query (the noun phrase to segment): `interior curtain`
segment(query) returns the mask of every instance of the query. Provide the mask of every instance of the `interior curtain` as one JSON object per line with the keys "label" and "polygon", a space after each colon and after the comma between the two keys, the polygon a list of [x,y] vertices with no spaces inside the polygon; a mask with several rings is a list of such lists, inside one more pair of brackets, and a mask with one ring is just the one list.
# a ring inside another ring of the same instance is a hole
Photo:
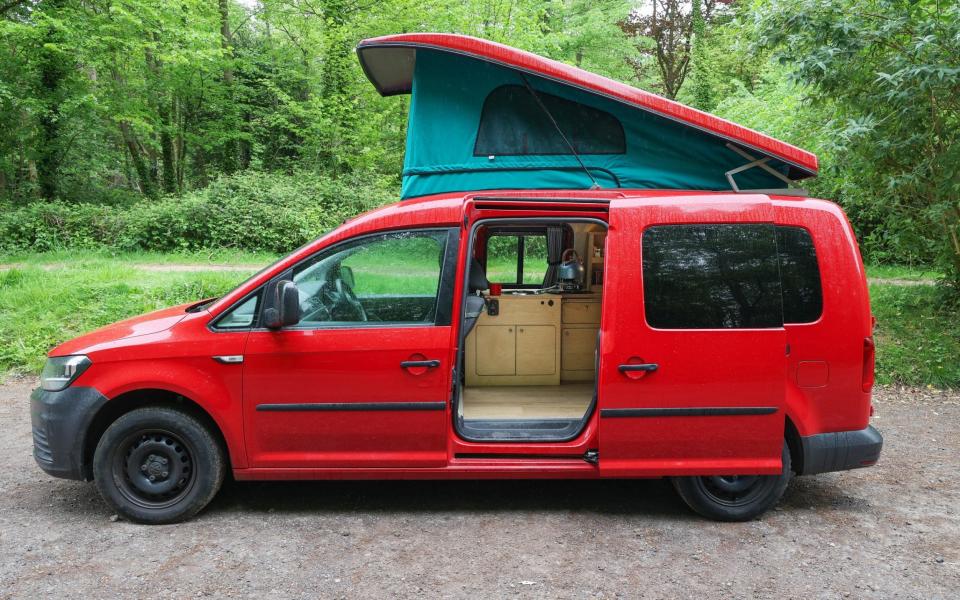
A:
{"label": "interior curtain", "polygon": [[561,226],[551,226],[547,227],[546,240],[548,264],[543,284],[543,288],[550,288],[557,284],[559,266],[563,251],[563,246],[564,228]]}

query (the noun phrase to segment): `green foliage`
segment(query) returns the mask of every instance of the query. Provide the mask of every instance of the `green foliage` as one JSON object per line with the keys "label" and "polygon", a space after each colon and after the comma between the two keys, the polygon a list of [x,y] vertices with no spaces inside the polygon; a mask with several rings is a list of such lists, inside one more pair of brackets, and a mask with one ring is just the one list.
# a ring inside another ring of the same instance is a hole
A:
{"label": "green foliage", "polygon": [[221,248],[284,252],[313,239],[359,213],[392,200],[389,182],[357,176],[335,179],[305,174],[295,178],[255,173],[246,173],[228,177],[221,177],[206,188],[179,198],[170,197],[154,202],[143,202],[123,207],[58,202],[39,202],[18,208],[9,208],[0,214],[0,250],[11,252],[105,247],[120,250],[186,251]]}
{"label": "green foliage", "polygon": [[957,306],[944,302],[941,290],[932,286],[919,285],[909,286],[870,285],[872,309],[877,319],[875,334],[877,353],[877,382],[913,385],[932,385],[936,387],[960,387],[960,321],[960,311]]}
{"label": "green foliage", "polygon": [[897,251],[908,246],[918,260],[935,260],[955,285],[960,282],[960,60],[960,5],[932,0],[773,0],[762,3],[756,15],[756,44],[769,49],[818,104],[833,113],[825,127],[824,146],[834,159],[833,188],[870,243],[892,251],[878,259],[905,258]]}

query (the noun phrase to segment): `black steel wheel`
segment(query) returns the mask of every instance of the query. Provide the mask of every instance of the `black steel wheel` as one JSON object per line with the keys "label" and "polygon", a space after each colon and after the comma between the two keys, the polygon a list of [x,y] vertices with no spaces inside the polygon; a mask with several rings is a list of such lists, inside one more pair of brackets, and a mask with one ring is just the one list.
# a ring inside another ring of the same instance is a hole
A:
{"label": "black steel wheel", "polygon": [[753,519],[771,508],[780,500],[792,476],[791,459],[788,446],[784,442],[782,452],[783,469],[781,475],[739,475],[679,477],[672,478],[673,484],[678,493],[691,509],[705,517],[725,521],[743,521]]}
{"label": "black steel wheel", "polygon": [[101,494],[121,515],[135,522],[160,524],[185,520],[203,509],[218,491],[225,475],[225,461],[219,444],[207,427],[192,415],[176,409],[163,407],[149,407],[132,411],[120,417],[104,433],[94,454],[94,477]]}

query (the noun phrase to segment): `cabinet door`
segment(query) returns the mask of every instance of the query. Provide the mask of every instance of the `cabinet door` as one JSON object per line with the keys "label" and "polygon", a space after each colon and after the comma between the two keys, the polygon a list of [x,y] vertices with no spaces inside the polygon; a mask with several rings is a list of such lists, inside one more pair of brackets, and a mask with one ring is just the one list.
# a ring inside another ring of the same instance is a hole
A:
{"label": "cabinet door", "polygon": [[562,303],[562,322],[565,324],[599,324],[601,315],[601,306],[600,302],[577,302],[570,301]]}
{"label": "cabinet door", "polygon": [[562,334],[561,350],[562,348],[561,368],[566,371],[587,371],[593,373],[595,366],[595,352],[598,328],[590,327],[564,328]]}
{"label": "cabinet door", "polygon": [[516,375],[516,336],[515,327],[511,325],[481,325],[476,327],[476,369],[477,375]]}
{"label": "cabinet door", "polygon": [[550,375],[556,372],[556,358],[557,352],[556,327],[551,325],[518,325],[516,340],[516,375]]}

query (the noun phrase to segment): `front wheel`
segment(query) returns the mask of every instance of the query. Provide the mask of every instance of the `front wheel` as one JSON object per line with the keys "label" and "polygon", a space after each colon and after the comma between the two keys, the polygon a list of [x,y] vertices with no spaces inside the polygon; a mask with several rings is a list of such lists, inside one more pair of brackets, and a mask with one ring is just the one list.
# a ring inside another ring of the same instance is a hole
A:
{"label": "front wheel", "polygon": [[784,442],[782,450],[782,473],[778,475],[761,476],[757,475],[745,476],[712,476],[672,477],[672,482],[677,492],[690,508],[704,517],[724,521],[746,521],[756,517],[773,507],[781,498],[792,476],[790,455],[788,446]]}
{"label": "front wheel", "polygon": [[94,453],[93,470],[96,484],[102,496],[120,515],[132,521],[150,524],[172,523],[188,519],[204,508],[217,493],[225,476],[226,466],[222,450],[210,430],[193,416],[179,410],[163,407],[146,407],[126,413],[109,426],[101,438]]}

